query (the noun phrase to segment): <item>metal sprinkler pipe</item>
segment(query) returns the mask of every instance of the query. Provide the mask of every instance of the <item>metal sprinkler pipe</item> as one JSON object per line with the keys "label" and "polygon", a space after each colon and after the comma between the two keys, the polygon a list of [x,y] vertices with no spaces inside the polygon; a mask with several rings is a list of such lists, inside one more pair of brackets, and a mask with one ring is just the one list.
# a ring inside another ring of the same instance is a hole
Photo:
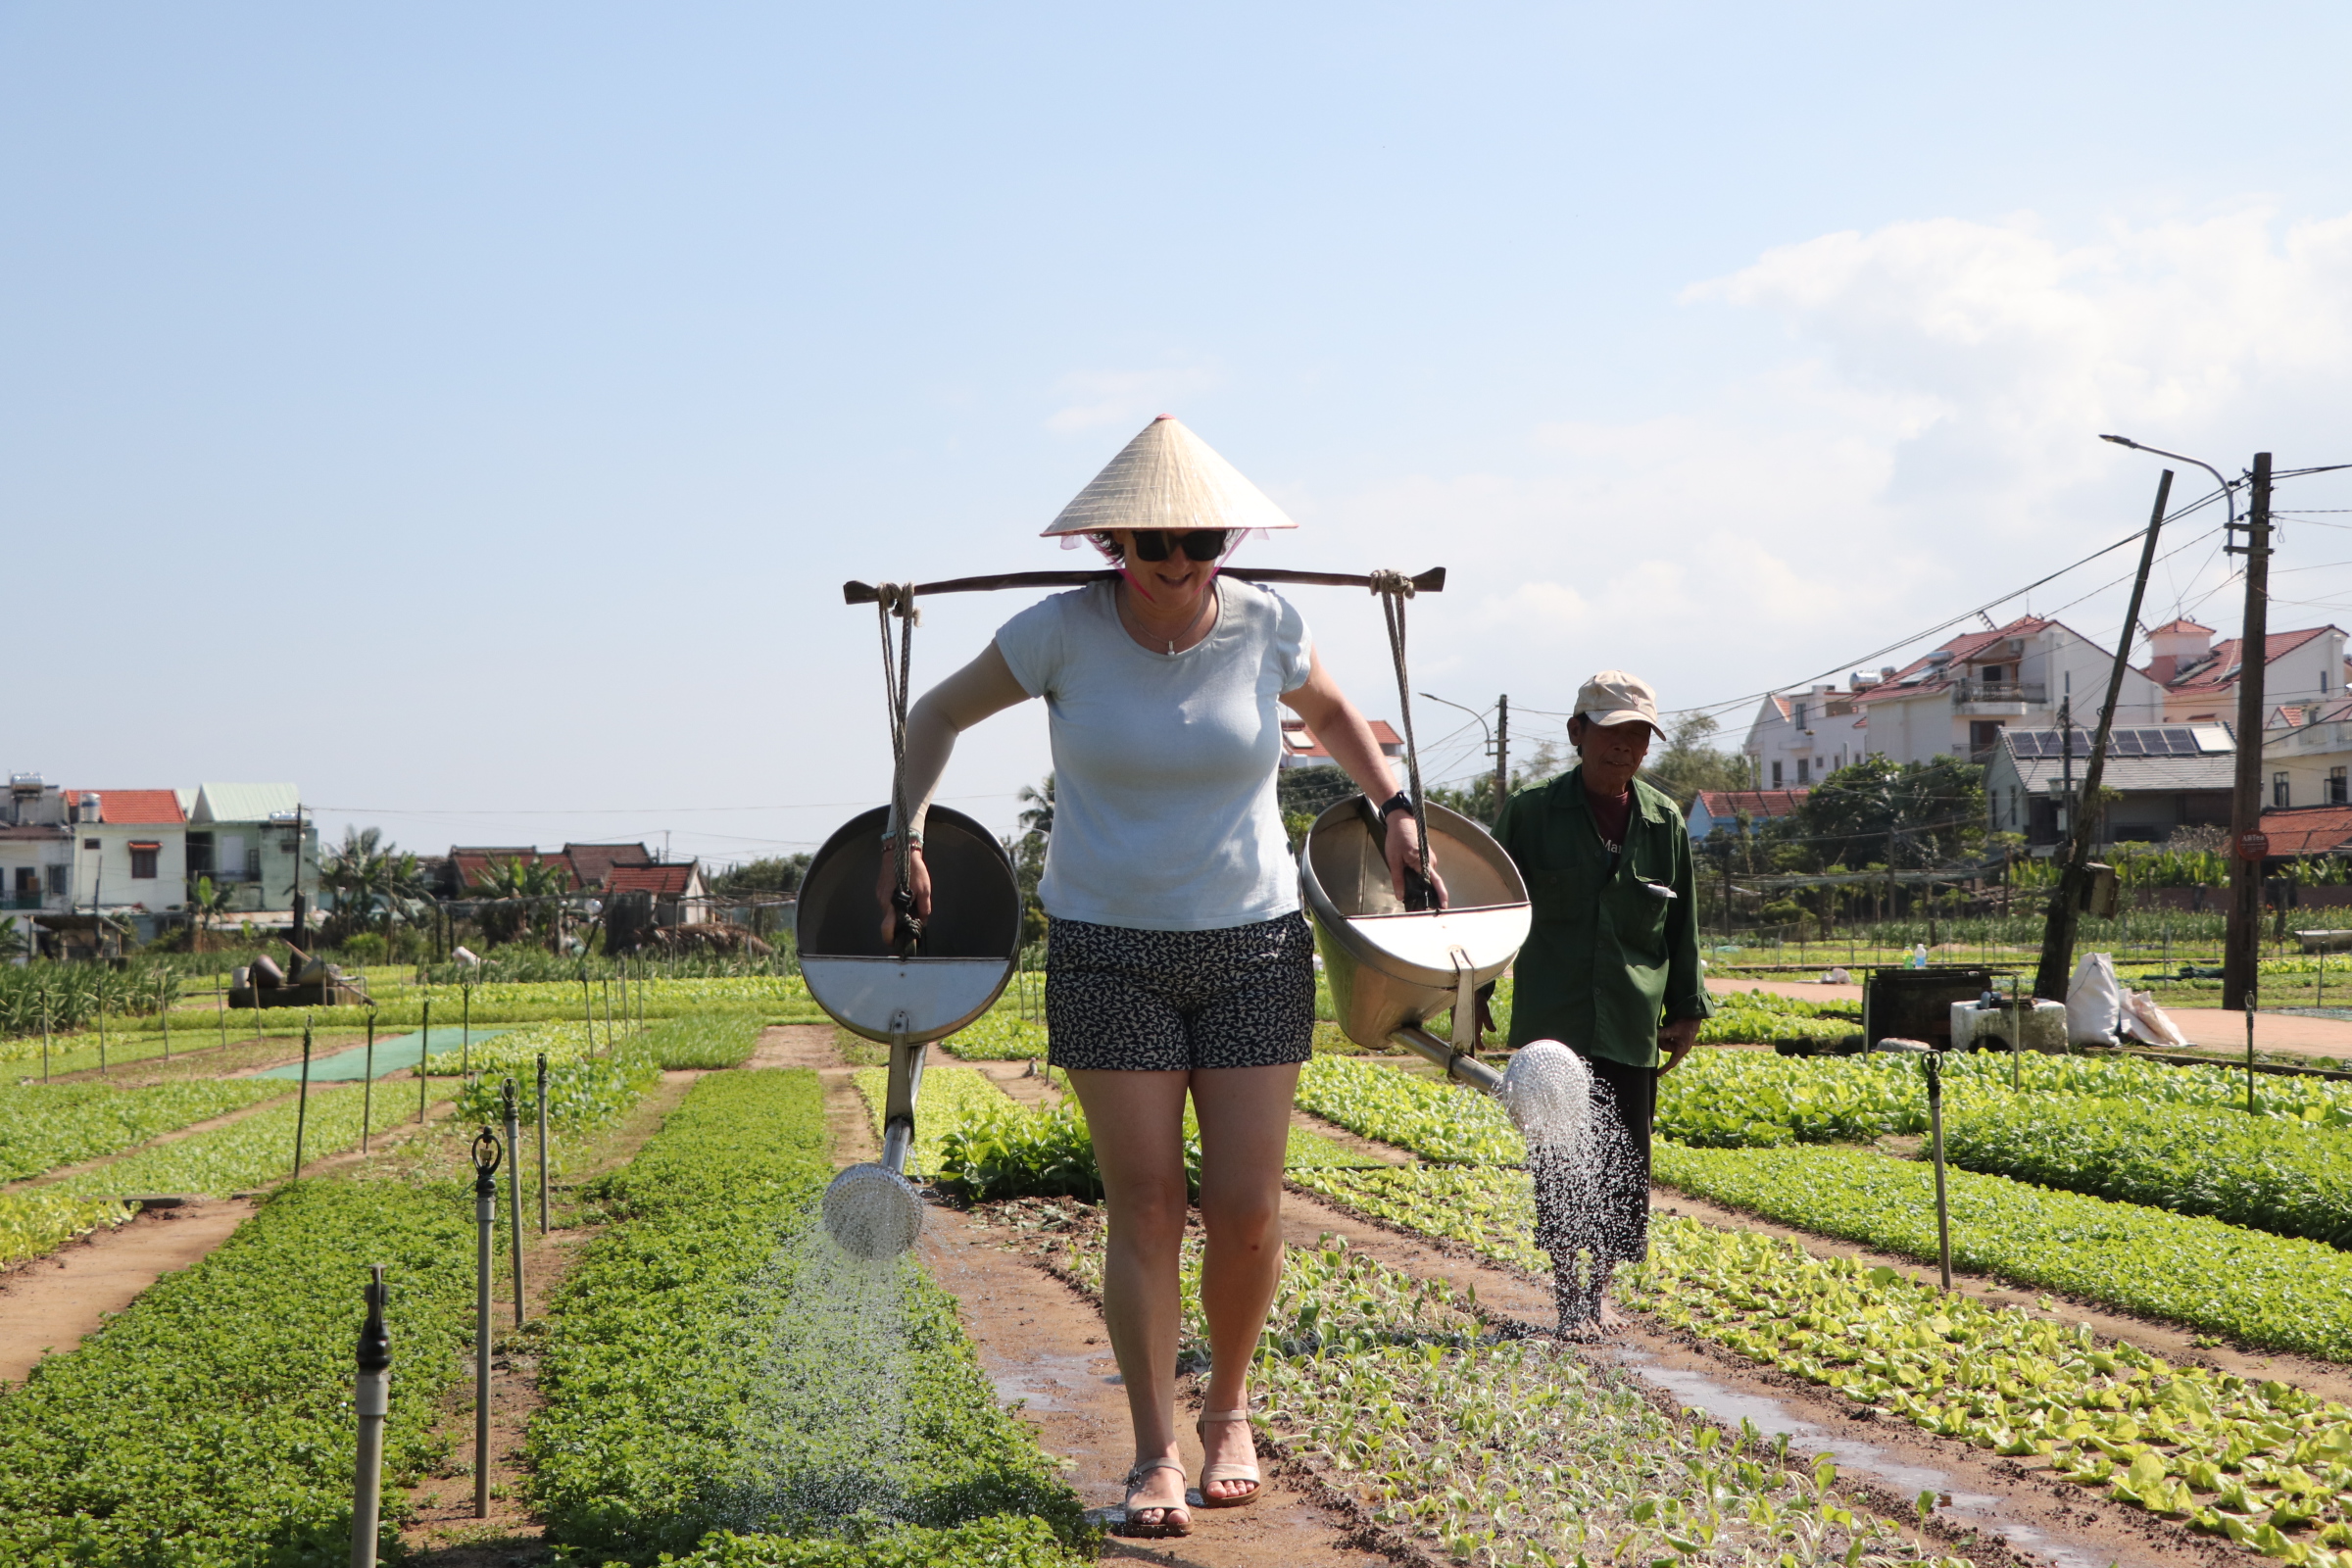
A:
{"label": "metal sprinkler pipe", "polygon": [[385,1265],[371,1265],[371,1281],[364,1290],[368,1311],[357,1342],[355,1406],[359,1421],[351,1547],[351,1568],[375,1568],[378,1547],[384,1422],[388,1412],[391,1354],[384,1315],[386,1303]]}
{"label": "metal sprinkler pipe", "polygon": [[516,1087],[513,1078],[503,1079],[501,1098],[508,1154],[508,1186],[513,1272],[514,1325],[518,1330],[524,1322],[524,1287],[521,1237],[521,1210],[519,1187],[518,1109]]}
{"label": "metal sprinkler pipe", "polygon": [[418,1061],[416,1070],[419,1087],[417,1113],[418,1125],[423,1125],[426,1119],[429,1076],[426,1065],[430,1053],[430,1013],[431,1002],[428,997],[422,1004],[422,1021]]}
{"label": "metal sprinkler pipe", "polygon": [[1937,1223],[1939,1275],[1942,1289],[1948,1293],[1952,1288],[1947,1179],[1942,1133],[1941,1102],[1941,1054],[1925,1043],[1895,1038],[1879,1041],[1879,1049],[1923,1055],[1931,1125],[1931,1151],[1934,1167]]}
{"label": "metal sprinkler pipe", "polygon": [[361,1149],[364,1157],[368,1152],[371,1121],[371,1100],[373,1080],[372,1061],[375,1027],[375,1009],[371,1006],[368,1014],[366,1048],[363,1078],[363,1111]]}
{"label": "metal sprinkler pipe", "polygon": [[472,1143],[471,1153],[477,1174],[474,1190],[477,1238],[475,1453],[474,1517],[488,1517],[489,1465],[488,1460],[491,1398],[493,1233],[496,1213],[496,1171],[502,1159],[502,1149],[496,1131],[485,1125]]}

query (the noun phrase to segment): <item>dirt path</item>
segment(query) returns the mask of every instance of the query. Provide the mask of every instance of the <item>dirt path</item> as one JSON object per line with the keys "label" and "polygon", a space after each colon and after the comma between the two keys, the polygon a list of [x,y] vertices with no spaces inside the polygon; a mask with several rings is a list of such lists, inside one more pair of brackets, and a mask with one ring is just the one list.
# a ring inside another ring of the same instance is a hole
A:
{"label": "dirt path", "polygon": [[199,1200],[175,1207],[144,1209],[125,1225],[93,1235],[0,1275],[0,1384],[21,1382],[45,1354],[72,1350],[112,1314],[120,1312],[162,1275],[193,1265],[228,1237],[255,1208],[249,1200]]}
{"label": "dirt path", "polygon": [[[933,1278],[958,1298],[959,1313],[1002,1398],[1024,1400],[1020,1415],[1034,1426],[1045,1449],[1075,1461],[1067,1477],[1089,1509],[1115,1508],[1123,1497],[1122,1478],[1134,1455],[1127,1408],[1100,1313],[1088,1298],[1002,1247],[1002,1235],[971,1216],[935,1206],[928,1210],[920,1256]],[[1348,1528],[1277,1475],[1269,1475],[1267,1494],[1249,1509],[1193,1509],[1194,1535],[1177,1541],[1132,1541],[1111,1537],[1102,1554],[1107,1559],[1228,1568],[1386,1568],[1388,1560],[1365,1546],[1348,1544]],[[1189,1469],[1197,1476],[1202,1456],[1189,1422],[1181,1422],[1180,1446]]]}
{"label": "dirt path", "polygon": [[[1790,1432],[1794,1450],[1833,1453],[1843,1485],[1864,1492],[1894,1520],[1909,1521],[1922,1491],[1937,1493],[1939,1526],[1959,1537],[1980,1531],[2022,1558],[2062,1568],[2174,1568],[2248,1560],[2239,1553],[2086,1490],[1860,1409],[1830,1392],[1689,1337],[1674,1334],[1645,1314],[1629,1314],[1607,1341],[1585,1351],[1591,1360],[1623,1367],[1678,1401],[1734,1428],[1744,1417],[1769,1434]],[[1399,1271],[1475,1288],[1479,1304],[1491,1316],[1544,1330],[1556,1321],[1548,1286],[1462,1255],[1446,1246],[1388,1230],[1299,1192],[1284,1197],[1286,1242],[1309,1247],[1328,1233]]]}

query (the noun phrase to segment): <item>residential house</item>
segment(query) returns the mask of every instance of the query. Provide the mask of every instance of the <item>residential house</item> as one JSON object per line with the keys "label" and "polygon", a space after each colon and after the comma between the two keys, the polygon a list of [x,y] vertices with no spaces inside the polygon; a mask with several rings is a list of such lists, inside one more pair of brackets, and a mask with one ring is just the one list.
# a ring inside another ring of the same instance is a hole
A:
{"label": "residential house", "polygon": [[2352,804],[2352,699],[2340,698],[2332,703],[2275,708],[2264,733],[2264,805],[2275,809]]}
{"label": "residential house", "polygon": [[[1286,769],[1325,765],[1337,765],[1334,758],[1322,745],[1302,718],[1286,711],[1281,720],[1282,752],[1278,765]],[[1401,760],[1403,753],[1403,740],[1386,720],[1372,719],[1368,723],[1383,755],[1393,760]]]}
{"label": "residential house", "polygon": [[1855,676],[1852,690],[1840,693],[1834,684],[1817,684],[1804,694],[1770,694],[1764,699],[1742,747],[1756,787],[1775,791],[1805,787],[1869,754],[1867,719],[1856,706],[1855,693],[1871,685],[1865,677]]}
{"label": "residential house", "polygon": [[[2027,616],[1993,629],[1957,636],[1911,664],[1882,672],[1883,678],[1853,699],[1867,717],[1869,750],[1899,763],[1927,762],[1939,755],[1988,764],[2005,727],[2049,729],[2069,701],[2078,724],[2092,722],[2105,694],[2115,655],[2055,620]],[[2114,723],[2125,728],[2160,724],[2168,717],[2165,691],[2148,672],[2127,667]]]}
{"label": "residential house", "polygon": [[[2107,805],[2093,836],[2097,842],[2163,841],[2180,826],[2229,823],[2235,760],[2234,740],[2227,725],[2202,724],[2114,728],[2102,773],[2102,790],[2121,795]],[[2070,734],[2054,729],[2005,730],[1996,738],[1984,776],[1988,824],[1992,831],[2022,833],[2031,849],[2056,845],[2069,831],[2072,802],[2080,799],[2093,740],[2092,730],[2077,727]]]}
{"label": "residential house", "polygon": [[584,844],[566,843],[560,854],[571,863],[577,885],[589,888],[604,888],[612,869],[622,866],[641,867],[657,863],[655,858],[643,843],[610,844]]}
{"label": "residential house", "polygon": [[11,773],[8,796],[0,810],[0,910],[26,912],[65,912],[72,904],[76,844],[68,801],[60,787],[45,784],[39,773]]}
{"label": "residential house", "polygon": [[175,793],[187,821],[185,880],[208,875],[217,887],[230,890],[229,913],[233,917],[290,915],[297,886],[316,904],[319,892],[318,824],[303,810],[298,786],[290,783],[207,783]]}
{"label": "residential house", "polygon": [[444,898],[463,899],[473,897],[490,874],[493,865],[516,860],[529,867],[543,860],[560,863],[564,871],[565,892],[577,890],[582,884],[572,861],[562,852],[544,853],[531,846],[453,846],[446,859],[444,880],[438,891]]}
{"label": "residential house", "polygon": [[1802,788],[1790,790],[1701,791],[1695,796],[1687,815],[1689,837],[1695,844],[1720,833],[1735,837],[1792,813],[1811,792]]}
{"label": "residential house", "polygon": [[701,924],[710,919],[708,888],[697,860],[683,862],[613,866],[603,889],[609,895],[642,891],[652,897],[656,922],[662,925]]}
{"label": "residential house", "polygon": [[[2214,643],[2212,629],[2178,618],[2150,632],[2150,674],[2165,690],[2164,722],[2230,721],[2236,718],[2242,639],[2232,638]],[[2265,707],[2326,705],[2348,696],[2344,631],[2330,625],[2268,634],[2264,685]]]}

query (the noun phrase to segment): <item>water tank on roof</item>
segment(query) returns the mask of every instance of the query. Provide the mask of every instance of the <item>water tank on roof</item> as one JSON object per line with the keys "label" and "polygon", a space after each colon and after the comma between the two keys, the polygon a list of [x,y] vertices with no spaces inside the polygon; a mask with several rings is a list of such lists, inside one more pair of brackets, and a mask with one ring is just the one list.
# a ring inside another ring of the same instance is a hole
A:
{"label": "water tank on roof", "polygon": [[82,793],[78,798],[76,821],[81,822],[95,822],[101,819],[102,811],[101,795],[94,793]]}

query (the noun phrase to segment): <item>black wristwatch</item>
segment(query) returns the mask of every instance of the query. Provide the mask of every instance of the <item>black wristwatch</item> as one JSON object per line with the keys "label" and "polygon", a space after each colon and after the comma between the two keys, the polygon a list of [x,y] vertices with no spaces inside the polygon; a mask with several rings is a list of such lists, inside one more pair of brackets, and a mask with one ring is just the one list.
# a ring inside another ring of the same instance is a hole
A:
{"label": "black wristwatch", "polygon": [[1411,812],[1413,808],[1412,802],[1406,792],[1399,790],[1378,808],[1378,813],[1384,823],[1391,814],[1399,811]]}

